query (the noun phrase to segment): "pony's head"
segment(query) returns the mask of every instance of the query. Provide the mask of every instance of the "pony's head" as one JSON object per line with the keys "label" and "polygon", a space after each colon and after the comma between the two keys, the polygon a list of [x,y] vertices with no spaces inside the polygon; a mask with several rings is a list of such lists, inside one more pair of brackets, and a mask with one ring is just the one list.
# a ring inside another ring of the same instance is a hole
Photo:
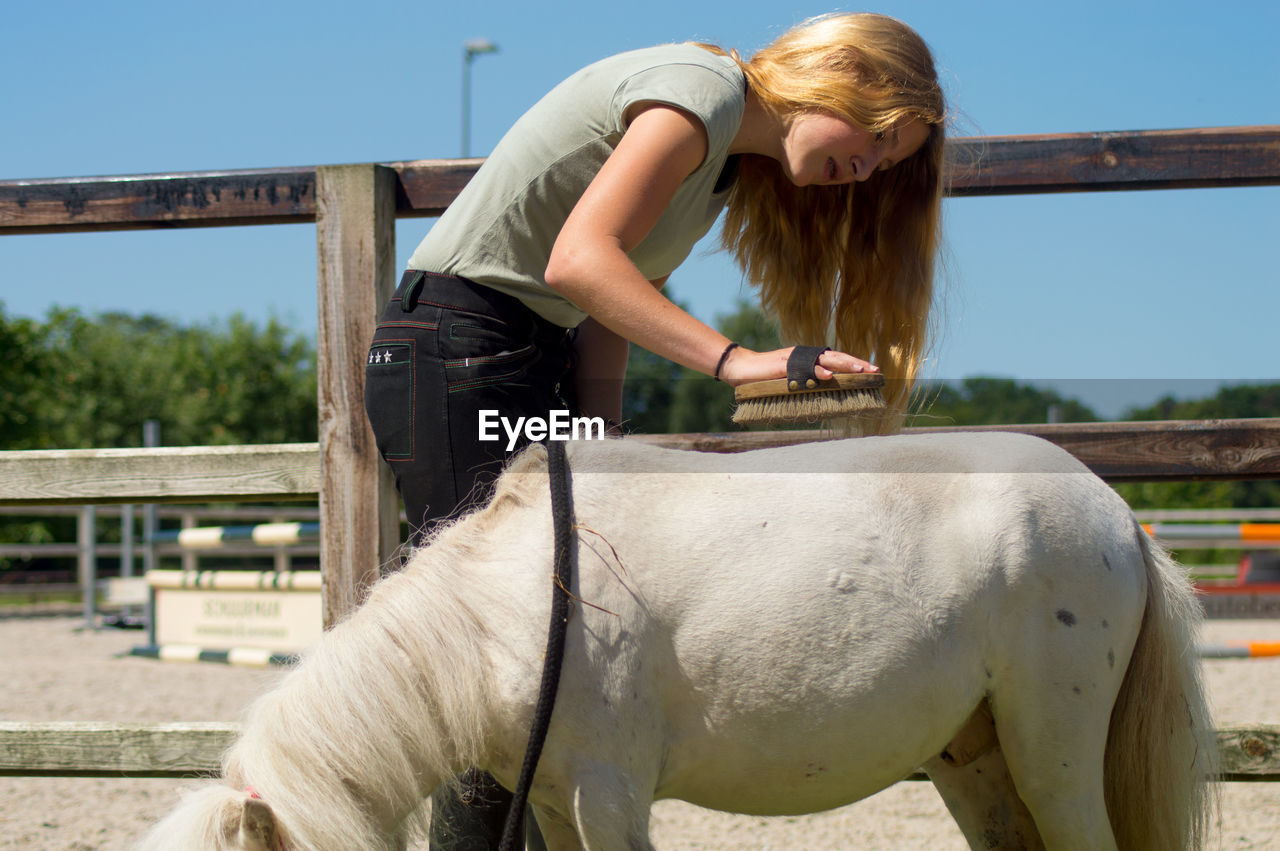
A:
{"label": "pony's head", "polygon": [[271,806],[248,791],[238,791],[221,783],[205,787],[187,794],[173,812],[152,828],[139,846],[139,851],[166,851],[179,848],[191,851],[284,851],[289,847]]}

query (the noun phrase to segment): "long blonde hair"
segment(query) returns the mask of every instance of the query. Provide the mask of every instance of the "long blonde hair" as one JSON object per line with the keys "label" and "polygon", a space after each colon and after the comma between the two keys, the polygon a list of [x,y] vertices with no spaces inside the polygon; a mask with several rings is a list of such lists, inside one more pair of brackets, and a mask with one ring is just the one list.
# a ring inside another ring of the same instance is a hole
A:
{"label": "long blonde hair", "polygon": [[744,62],[733,52],[753,92],[767,109],[789,121],[803,112],[825,111],[872,132],[888,132],[897,122],[917,119],[929,127],[929,135],[918,153],[858,184],[796,187],[773,158],[744,154],[727,207],[722,240],[751,282],[760,288],[762,308],[777,318],[784,340],[809,343],[821,341],[877,363],[888,380],[886,395],[890,414],[877,430],[890,430],[900,423],[928,345],[934,273],[939,248],[946,107],[929,47],[912,29],[896,19],[876,14],[834,14],[813,19],[791,30]]}

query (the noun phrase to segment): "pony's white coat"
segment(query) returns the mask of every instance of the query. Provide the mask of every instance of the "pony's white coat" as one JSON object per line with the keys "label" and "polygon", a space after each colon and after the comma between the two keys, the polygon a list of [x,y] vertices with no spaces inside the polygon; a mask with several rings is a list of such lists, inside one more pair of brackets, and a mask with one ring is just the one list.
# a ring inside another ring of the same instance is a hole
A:
{"label": "pony's white coat", "polygon": [[[924,765],[974,847],[1171,848],[1201,843],[1211,800],[1205,782],[1213,767],[1209,720],[1193,651],[1196,605],[1176,567],[1140,531],[1122,500],[1071,456],[1041,440],[1004,433],[857,439],[724,456],[662,450],[626,441],[572,443],[569,454],[578,534],[574,612],[556,709],[531,796],[550,848],[647,849],[649,804],[667,796],[737,813],[812,813],[870,795]],[[466,765],[481,765],[509,785],[516,779],[536,698],[550,601],[551,519],[543,450],[535,447],[513,462],[490,506],[451,525],[320,644],[278,690],[258,700],[225,764],[225,783],[201,792],[153,830],[148,847],[233,848],[345,849],[401,847],[410,816],[433,787]],[[999,742],[965,766],[940,756],[986,700]],[[264,803],[277,832],[262,830]],[[263,798],[246,804],[247,785]]]}

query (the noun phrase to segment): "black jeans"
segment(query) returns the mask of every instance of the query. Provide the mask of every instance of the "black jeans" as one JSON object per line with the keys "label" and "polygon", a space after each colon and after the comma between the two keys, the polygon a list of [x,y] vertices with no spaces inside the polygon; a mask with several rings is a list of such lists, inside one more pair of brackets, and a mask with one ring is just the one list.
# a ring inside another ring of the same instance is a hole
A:
{"label": "black jeans", "polygon": [[[411,525],[418,533],[428,531],[435,522],[485,502],[507,456],[508,436],[493,418],[544,417],[556,410],[574,411],[572,371],[572,331],[544,320],[515,298],[461,278],[413,271],[404,274],[395,296],[384,311],[371,344],[366,369],[365,406],[382,456],[392,468]],[[480,441],[481,411],[494,411],[487,416],[497,440]],[[512,452],[528,445],[522,435]]]}
{"label": "black jeans", "polygon": [[[496,440],[480,441],[480,411],[492,411],[514,423],[518,417],[549,417],[554,409],[575,412],[572,369],[572,331],[545,321],[517,299],[458,277],[408,271],[385,309],[371,343],[366,368],[365,406],[381,455],[391,467],[415,536],[427,535],[437,523],[486,501],[509,453],[507,433],[499,426]],[[434,794],[430,848],[461,850],[497,848],[512,795],[487,774],[473,770],[465,773],[460,797],[443,787]],[[526,819],[532,847],[544,847],[531,819]],[[511,453],[528,443],[521,435]]]}

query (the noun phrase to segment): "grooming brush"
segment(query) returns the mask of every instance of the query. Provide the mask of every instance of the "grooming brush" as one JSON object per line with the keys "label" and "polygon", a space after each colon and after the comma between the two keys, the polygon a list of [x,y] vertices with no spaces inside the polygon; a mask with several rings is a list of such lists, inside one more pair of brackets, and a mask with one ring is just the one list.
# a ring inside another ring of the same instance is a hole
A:
{"label": "grooming brush", "polygon": [[747,383],[735,388],[736,407],[733,422],[745,425],[814,422],[853,417],[882,409],[886,406],[882,391],[886,381],[880,373],[839,373],[826,380],[817,378],[814,370],[818,357],[829,349],[813,346],[796,346],[788,360],[786,378]]}

